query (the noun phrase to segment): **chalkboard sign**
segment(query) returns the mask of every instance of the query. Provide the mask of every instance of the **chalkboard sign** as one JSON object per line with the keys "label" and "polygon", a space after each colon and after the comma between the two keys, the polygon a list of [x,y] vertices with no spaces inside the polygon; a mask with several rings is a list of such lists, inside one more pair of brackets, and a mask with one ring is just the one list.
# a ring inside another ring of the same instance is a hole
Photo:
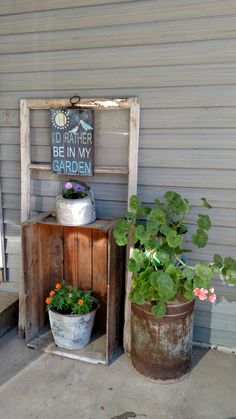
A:
{"label": "chalkboard sign", "polygon": [[71,175],[76,175],[93,176],[94,170],[94,124],[93,111],[89,109],[84,110],[73,108],[65,108],[61,109],[51,109],[51,132],[52,150],[51,154],[52,158],[52,171],[55,173],[67,173]]}

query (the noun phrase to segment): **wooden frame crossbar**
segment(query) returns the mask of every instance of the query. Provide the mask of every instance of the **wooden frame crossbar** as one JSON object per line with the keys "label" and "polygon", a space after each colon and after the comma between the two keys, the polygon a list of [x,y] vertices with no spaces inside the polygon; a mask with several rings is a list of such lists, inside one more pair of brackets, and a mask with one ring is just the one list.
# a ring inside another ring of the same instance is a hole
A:
{"label": "wooden frame crossbar", "polygon": [[[74,105],[77,109],[88,108],[95,110],[129,110],[129,134],[128,157],[128,167],[94,167],[94,174],[121,174],[128,175],[128,192],[127,201],[129,206],[129,200],[132,195],[137,193],[138,157],[139,135],[140,103],[137,97],[129,98],[82,98],[79,103]],[[51,171],[51,164],[34,164],[31,160],[30,120],[30,110],[45,110],[53,108],[62,108],[71,107],[71,103],[69,99],[22,99],[20,102],[20,125],[21,147],[21,222],[29,220],[30,216],[30,192],[31,170]],[[125,319],[124,342],[125,350],[129,353],[130,343],[130,303],[126,297]],[[24,307],[24,303],[21,298],[23,294],[20,286],[20,301],[19,328],[22,333],[25,325]],[[126,295],[128,295],[131,285],[131,276],[130,272],[126,271]],[[128,246],[127,253],[128,258],[131,251],[131,246]]]}

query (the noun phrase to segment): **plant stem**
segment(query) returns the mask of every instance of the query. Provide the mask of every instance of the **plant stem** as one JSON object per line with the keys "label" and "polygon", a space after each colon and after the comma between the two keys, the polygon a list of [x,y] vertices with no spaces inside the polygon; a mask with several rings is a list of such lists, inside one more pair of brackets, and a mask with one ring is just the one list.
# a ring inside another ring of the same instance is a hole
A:
{"label": "plant stem", "polygon": [[189,269],[194,270],[194,268],[186,264],[180,259],[176,256],[176,260],[183,266]]}

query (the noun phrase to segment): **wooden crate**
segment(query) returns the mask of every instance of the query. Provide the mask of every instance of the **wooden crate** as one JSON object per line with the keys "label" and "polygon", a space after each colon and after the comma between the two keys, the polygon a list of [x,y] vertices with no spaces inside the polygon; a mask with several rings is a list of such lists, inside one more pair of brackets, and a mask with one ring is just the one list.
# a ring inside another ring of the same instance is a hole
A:
{"label": "wooden crate", "polygon": [[[123,300],[125,269],[125,249],[116,245],[112,232],[117,219],[98,219],[91,225],[80,227],[71,227],[60,225],[52,215],[44,214],[42,217],[22,223],[23,276],[25,313],[25,331],[27,346],[38,348],[61,355],[91,362],[109,364],[118,346],[123,324]],[[45,300],[50,290],[54,288],[57,281],[61,283],[62,279],[76,287],[80,287],[84,289],[92,289],[99,299],[100,307],[97,313],[94,331],[91,343],[83,349],[71,351],[58,348],[53,342],[50,330],[44,328],[48,323],[48,317]]]}

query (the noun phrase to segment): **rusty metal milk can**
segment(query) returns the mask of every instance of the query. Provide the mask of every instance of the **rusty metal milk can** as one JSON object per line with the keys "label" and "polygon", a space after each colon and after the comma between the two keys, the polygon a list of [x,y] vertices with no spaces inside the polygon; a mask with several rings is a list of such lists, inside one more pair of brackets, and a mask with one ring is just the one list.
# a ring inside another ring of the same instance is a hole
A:
{"label": "rusty metal milk can", "polygon": [[160,318],[154,317],[151,311],[151,303],[147,303],[143,305],[139,305],[132,303],[131,308],[131,358],[134,369],[145,378],[165,383],[177,381],[184,378],[191,371],[192,342],[193,316],[194,300],[185,300],[182,296],[176,300],[167,303],[167,312],[165,316]]}

